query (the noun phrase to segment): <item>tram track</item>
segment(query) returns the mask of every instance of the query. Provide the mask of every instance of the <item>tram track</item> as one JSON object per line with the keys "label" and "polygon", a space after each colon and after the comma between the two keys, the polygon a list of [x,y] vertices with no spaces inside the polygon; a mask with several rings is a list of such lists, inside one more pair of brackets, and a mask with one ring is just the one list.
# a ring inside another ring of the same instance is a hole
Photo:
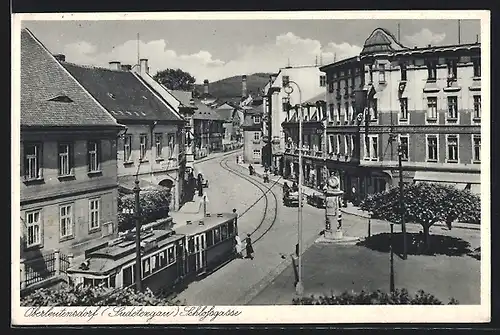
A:
{"label": "tram track", "polygon": [[[263,198],[265,199],[264,210],[264,214],[261,220],[258,225],[250,234],[253,239],[253,243],[257,243],[259,241],[272,229],[275,224],[277,220],[278,204],[278,198],[272,189],[276,185],[278,181],[273,182],[269,187],[265,186],[261,183],[250,177],[241,172],[229,167],[228,160],[227,156],[219,161],[219,165],[225,170],[233,174],[250,183],[259,189],[263,194],[252,204],[242,213],[238,215],[239,218],[243,217],[252,208]],[[274,210],[272,212],[272,218],[269,218],[269,200],[268,195],[271,194],[275,202]],[[271,223],[258,237],[254,238],[258,231],[258,230],[262,228],[264,224],[268,219],[271,219]]]}

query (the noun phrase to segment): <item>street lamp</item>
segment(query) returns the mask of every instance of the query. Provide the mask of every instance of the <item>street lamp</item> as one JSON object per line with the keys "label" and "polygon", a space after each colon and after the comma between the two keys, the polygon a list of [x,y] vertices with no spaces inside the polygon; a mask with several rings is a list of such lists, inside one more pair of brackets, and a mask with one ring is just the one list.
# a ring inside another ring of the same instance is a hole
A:
{"label": "street lamp", "polygon": [[405,213],[403,195],[403,179],[402,162],[403,152],[401,142],[398,142],[398,156],[399,178],[399,205],[401,213],[401,224],[403,236],[403,259],[406,260],[407,258],[407,243],[406,232]]}
{"label": "street lamp", "polygon": [[298,210],[298,252],[297,256],[298,260],[298,278],[296,286],[296,291],[297,295],[302,295],[304,291],[302,280],[302,251],[303,247],[302,242],[302,185],[303,181],[302,162],[302,134],[303,130],[302,105],[302,96],[300,86],[295,82],[289,80],[284,88],[285,93],[289,96],[294,91],[291,85],[292,83],[297,87],[299,95],[298,120],[299,118],[299,148],[298,155],[299,165],[298,188],[299,196],[298,203],[299,201]]}
{"label": "street lamp", "polygon": [[391,221],[390,226],[390,291],[391,293],[395,291],[394,274],[394,260],[393,241],[393,225],[394,225]]}
{"label": "street lamp", "polygon": [[139,293],[142,291],[141,268],[141,238],[140,234],[141,230],[140,219],[140,200],[139,196],[141,190],[139,186],[139,181],[136,175],[135,185],[133,190],[135,197],[135,210],[134,214],[136,235],[136,265],[135,269],[136,285],[136,289]]}

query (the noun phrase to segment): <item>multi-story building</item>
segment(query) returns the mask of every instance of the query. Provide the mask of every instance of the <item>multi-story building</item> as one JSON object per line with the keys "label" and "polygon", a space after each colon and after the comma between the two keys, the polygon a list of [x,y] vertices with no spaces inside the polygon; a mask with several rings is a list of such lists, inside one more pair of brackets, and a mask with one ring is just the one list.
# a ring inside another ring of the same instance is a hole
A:
{"label": "multi-story building", "polygon": [[185,163],[185,157],[183,128],[186,122],[177,109],[166,100],[144,79],[148,71],[147,59],[142,59],[136,71],[131,70],[131,66],[122,65],[117,61],[110,62],[110,68],[104,68],[83,66],[61,61],[65,69],[119,122],[127,127],[125,132],[118,138],[118,180],[120,185],[125,191],[133,189],[135,180],[137,175],[142,189],[151,188],[166,187],[170,189],[172,195],[171,210],[178,210],[182,196],[183,178]]}
{"label": "multi-story building", "polygon": [[263,113],[261,109],[246,108],[244,111],[244,122],[242,126],[244,147],[243,152],[243,158],[245,163],[254,164],[262,164],[262,149],[264,145],[263,136],[262,129],[263,131]]}
{"label": "multi-story building", "polygon": [[[283,174],[285,167],[283,157],[285,146],[285,135],[282,128],[282,123],[287,121],[287,108],[288,104],[299,104],[299,99],[303,103],[314,97],[322,95],[326,96],[326,75],[320,69],[319,65],[303,66],[281,68],[277,74],[271,76],[270,82],[264,89],[263,102],[262,107],[265,115],[269,115],[269,104],[271,104],[271,130],[272,134],[267,134],[267,126],[265,130],[265,136],[272,142],[272,162]],[[293,92],[289,95],[283,88],[289,80],[295,82],[299,87],[292,84]]]}
{"label": "multi-story building", "polygon": [[[326,73],[328,86],[325,109],[326,121],[321,123],[304,120],[303,143],[307,143],[307,150],[313,150],[310,137],[319,136],[323,152],[319,155],[304,151],[304,170],[316,170],[320,185],[322,181],[320,171],[325,164],[331,172],[335,172],[341,177],[341,186],[349,197],[354,187],[358,197],[381,191],[397,183],[399,179],[398,160],[400,151],[402,157],[403,179],[405,183],[424,181],[447,183],[479,193],[481,150],[481,90],[480,43],[445,46],[430,46],[423,48],[408,48],[399,43],[390,32],[380,28],[373,31],[366,41],[360,55],[324,66],[320,69]],[[293,119],[282,124],[291,144],[287,154],[288,164],[295,164],[298,152],[293,147],[298,141],[298,123]]]}
{"label": "multi-story building", "polygon": [[[22,29],[21,34],[21,71],[20,112],[21,139],[20,148],[20,194],[22,289],[34,281],[41,281],[58,271],[61,255],[77,257],[87,249],[116,237],[117,229],[117,197],[118,191],[116,158],[118,133],[124,128],[77,82],[28,29]],[[49,264],[45,261],[32,263],[58,249],[53,263]]]}
{"label": "multi-story building", "polygon": [[197,107],[193,116],[193,127],[195,152],[194,150],[195,159],[199,159],[205,157],[212,152],[223,151],[223,139],[225,131],[223,126],[225,121],[216,111],[207,106],[199,100],[195,98],[195,103]]}

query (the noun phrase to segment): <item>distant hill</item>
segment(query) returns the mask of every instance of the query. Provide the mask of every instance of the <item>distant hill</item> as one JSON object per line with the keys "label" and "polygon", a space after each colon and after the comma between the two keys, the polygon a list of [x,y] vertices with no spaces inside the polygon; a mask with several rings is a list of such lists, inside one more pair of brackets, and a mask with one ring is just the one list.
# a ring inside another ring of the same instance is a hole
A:
{"label": "distant hill", "polygon": [[[242,89],[241,76],[234,76],[232,77],[226,78],[215,82],[209,83],[209,93],[213,96],[218,98],[222,98],[241,97]],[[270,73],[256,73],[251,75],[247,75],[247,90],[249,94],[256,95],[262,91],[262,90],[269,81]],[[201,94],[203,93],[203,84],[198,84],[200,85],[195,85],[195,89]]]}

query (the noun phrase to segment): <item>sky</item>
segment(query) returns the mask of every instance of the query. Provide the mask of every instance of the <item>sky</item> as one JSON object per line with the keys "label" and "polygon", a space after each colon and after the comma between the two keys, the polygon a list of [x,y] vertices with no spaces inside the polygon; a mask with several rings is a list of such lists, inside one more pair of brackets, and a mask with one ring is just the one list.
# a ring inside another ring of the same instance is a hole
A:
{"label": "sky", "polygon": [[[326,64],[359,54],[365,41],[374,29],[378,27],[389,29],[397,38],[398,22],[400,26],[400,39],[402,44],[409,47],[417,46],[458,44],[458,20],[453,19],[435,20],[420,19],[416,20],[340,19],[316,20],[303,19],[299,20],[223,20],[101,21],[23,21],[22,26],[29,28],[40,41],[54,54],[61,53],[66,55],[66,61],[81,64],[107,67],[110,61],[119,61],[123,64],[136,64],[138,57],[148,58],[151,75],[165,68],[179,68],[192,74],[200,84],[205,78],[211,82],[231,76],[261,72],[278,72],[279,68],[287,66],[312,65],[317,61]],[[480,20],[460,20],[461,43],[474,43],[480,32]]]}

